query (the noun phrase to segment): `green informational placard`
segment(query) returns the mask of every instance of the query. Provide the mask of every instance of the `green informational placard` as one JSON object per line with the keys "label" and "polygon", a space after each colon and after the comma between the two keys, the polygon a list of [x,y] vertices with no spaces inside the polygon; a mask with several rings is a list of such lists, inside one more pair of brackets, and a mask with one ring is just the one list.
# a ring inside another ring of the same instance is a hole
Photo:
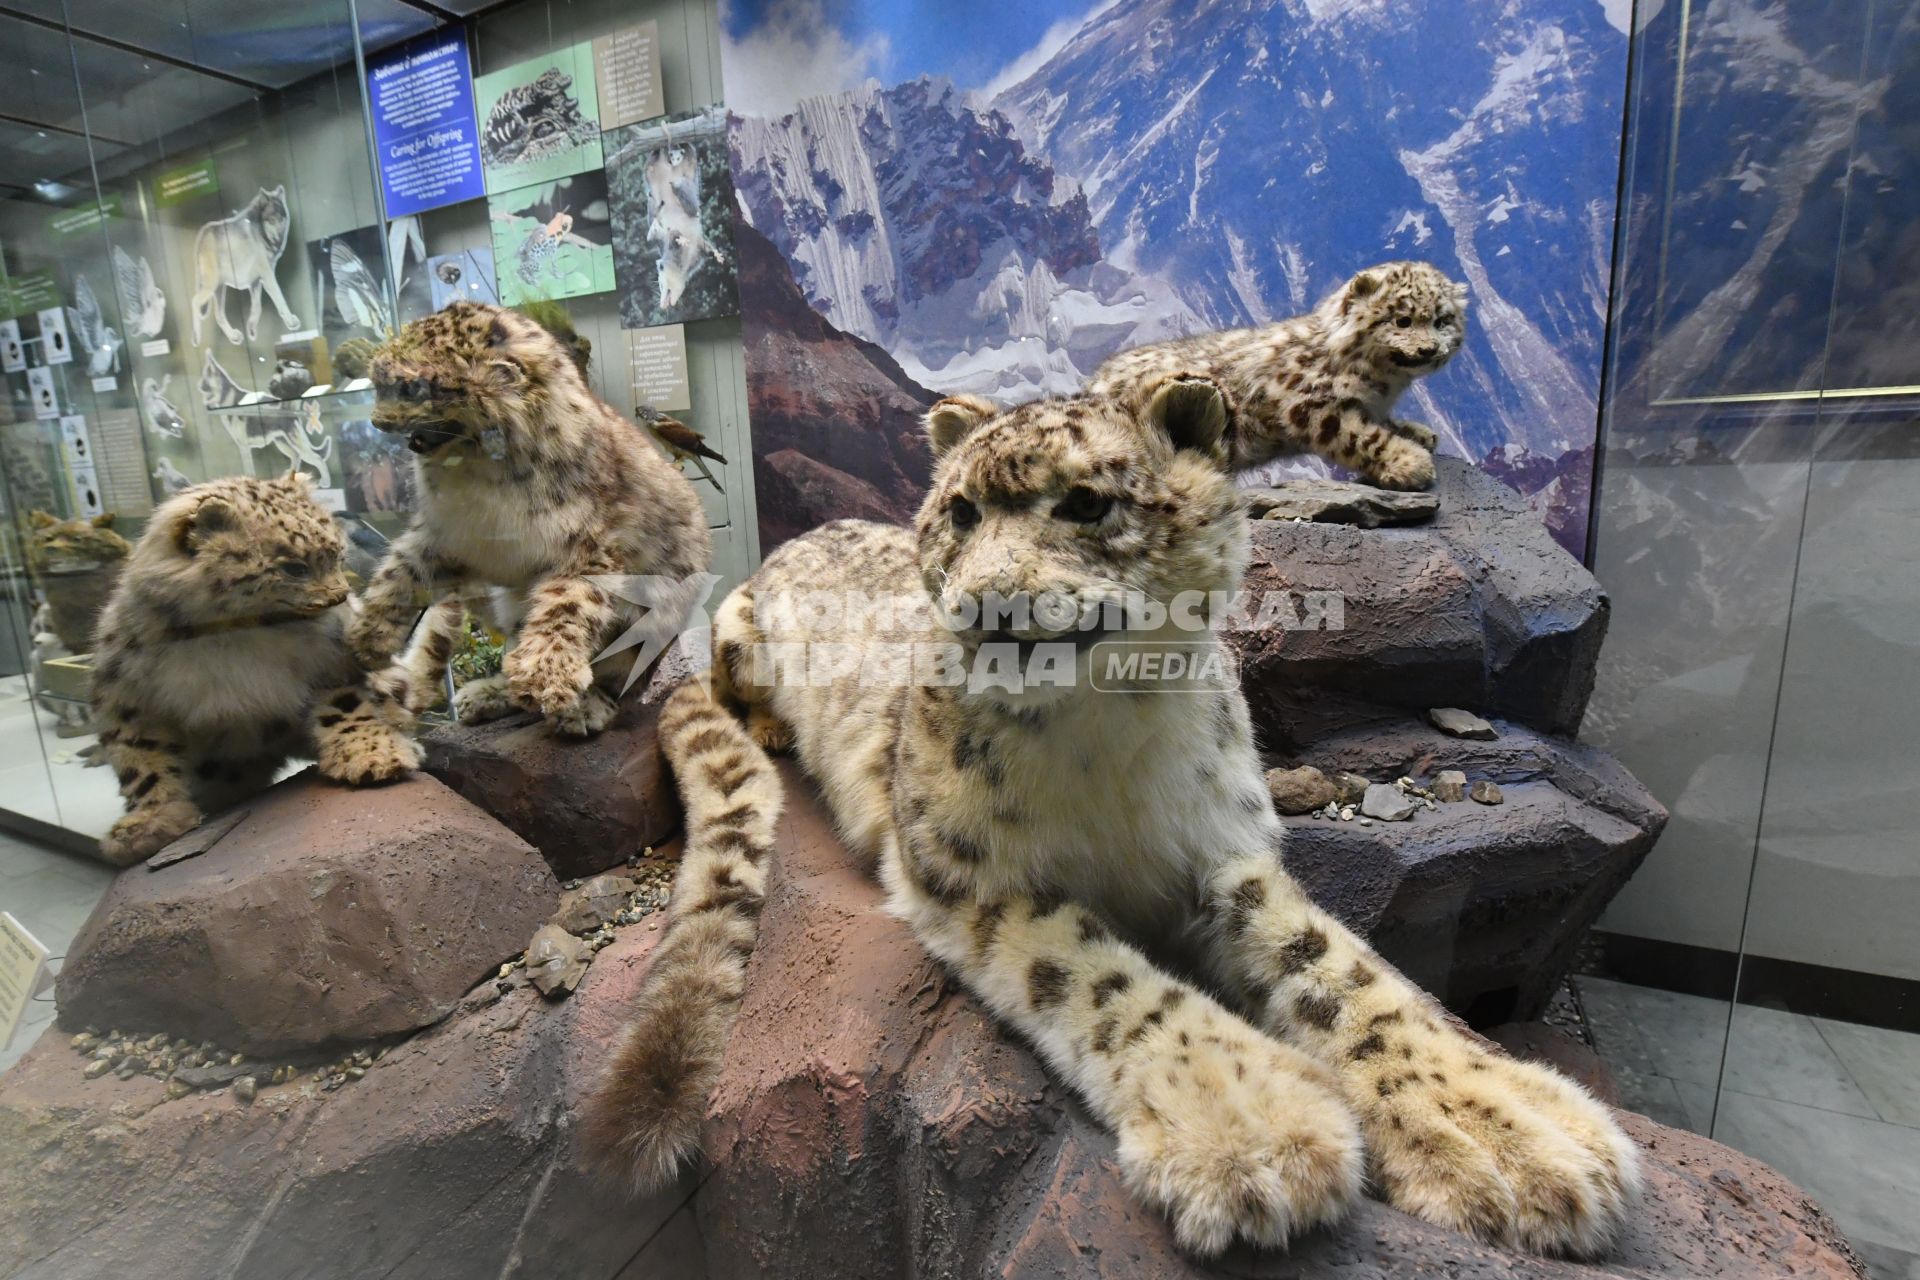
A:
{"label": "green informational placard", "polygon": [[121,197],[114,195],[88,206],[60,211],[49,218],[48,225],[51,236],[57,239],[67,239],[98,229],[106,220],[122,217]]}
{"label": "green informational placard", "polygon": [[61,304],[62,300],[57,283],[51,273],[40,272],[13,276],[7,281],[4,312],[7,317],[17,317],[34,313]]}
{"label": "green informational placard", "polygon": [[158,174],[154,179],[155,202],[160,207],[168,207],[201,197],[217,195],[219,188],[214,162],[209,158],[195,163],[178,167]]}

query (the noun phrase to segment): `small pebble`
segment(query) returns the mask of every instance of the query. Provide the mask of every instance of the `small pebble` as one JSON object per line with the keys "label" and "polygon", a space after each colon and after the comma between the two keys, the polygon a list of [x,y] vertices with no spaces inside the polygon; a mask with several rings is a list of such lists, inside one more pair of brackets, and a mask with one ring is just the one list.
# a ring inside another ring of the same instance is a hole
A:
{"label": "small pebble", "polygon": [[112,1062],[103,1058],[96,1058],[88,1063],[83,1072],[84,1079],[95,1079],[105,1074],[112,1069]]}
{"label": "small pebble", "polygon": [[234,1081],[231,1087],[234,1096],[243,1104],[250,1104],[254,1101],[257,1091],[257,1082],[254,1076],[249,1075],[239,1077]]}
{"label": "small pebble", "polygon": [[1469,793],[1470,799],[1484,805],[1498,805],[1503,803],[1504,797],[1498,785],[1489,780],[1482,780],[1474,782]]}

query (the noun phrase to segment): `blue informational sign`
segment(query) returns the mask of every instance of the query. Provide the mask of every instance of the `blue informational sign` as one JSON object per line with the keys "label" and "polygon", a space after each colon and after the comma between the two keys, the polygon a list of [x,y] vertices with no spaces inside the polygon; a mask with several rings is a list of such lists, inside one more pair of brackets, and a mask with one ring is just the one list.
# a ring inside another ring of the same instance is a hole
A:
{"label": "blue informational sign", "polygon": [[457,27],[412,44],[369,64],[369,90],[377,155],[387,218],[397,218],[485,195],[470,69],[464,33]]}

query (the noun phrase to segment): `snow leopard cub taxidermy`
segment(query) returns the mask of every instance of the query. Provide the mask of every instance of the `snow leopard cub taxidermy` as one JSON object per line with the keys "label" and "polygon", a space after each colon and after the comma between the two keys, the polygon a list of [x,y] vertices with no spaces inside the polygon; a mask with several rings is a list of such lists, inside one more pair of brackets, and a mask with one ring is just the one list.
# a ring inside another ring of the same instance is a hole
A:
{"label": "snow leopard cub taxidermy", "polygon": [[351,636],[356,653],[373,666],[404,644],[422,602],[430,605],[406,660],[417,679],[427,681],[443,670],[466,607],[491,597],[496,625],[517,636],[498,677],[467,683],[454,701],[461,720],[485,720],[521,708],[540,711],[556,732],[587,736],[606,726],[634,657],[626,651],[595,669],[593,660],[639,610],[607,588],[606,577],[652,576],[659,591],[638,620],[639,641],[670,639],[704,590],[711,543],[704,512],[690,483],[628,421],[590,391],[574,351],[533,319],[488,304],[457,302],[400,330],[372,359],[375,427],[404,436],[415,458],[420,507],[373,579]]}
{"label": "snow leopard cub taxidermy", "polygon": [[1242,470],[1285,454],[1311,452],[1352,469],[1383,488],[1421,490],[1432,485],[1435,436],[1428,427],[1392,418],[1392,406],[1415,378],[1437,371],[1456,355],[1463,339],[1468,290],[1425,262],[1391,262],[1362,270],[1309,313],[1270,325],[1205,334],[1130,350],[1112,357],[1095,372],[1090,391],[1137,398],[1167,374],[1189,370],[1218,380],[1233,407],[1226,438],[1232,467]]}
{"label": "snow leopard cub taxidermy", "polygon": [[[1096,624],[1115,625],[1109,603],[1235,592],[1249,554],[1245,509],[1225,465],[1226,404],[1212,382],[1175,375],[1128,403],[1086,395],[1000,410],[970,398],[947,398],[928,412],[935,473],[913,529],[841,520],[782,545],[716,612],[714,687],[763,746],[791,742],[857,857],[875,859],[892,909],[974,994],[1028,1041],[1116,1135],[1119,1165],[1136,1195],[1166,1212],[1183,1247],[1213,1255],[1236,1239],[1276,1245],[1347,1210],[1368,1171],[1385,1199],[1413,1214],[1496,1242],[1587,1255],[1606,1248],[1630,1211],[1638,1183],[1637,1150],[1600,1103],[1556,1072],[1508,1058],[1452,1025],[1437,1005],[1305,894],[1280,861],[1281,838],[1239,684],[1107,674],[1094,688]],[[641,1185],[658,1185],[699,1138],[699,1084],[712,1079],[754,936],[768,827],[751,802],[726,815],[727,852],[748,863],[675,888],[670,926],[623,1046],[592,1099],[583,1129],[596,1153]],[[952,645],[960,672],[1042,643],[1075,677],[1017,691],[881,679],[907,643]],[[662,710],[661,737],[715,754],[696,784],[752,787],[760,765],[731,741],[720,712],[691,699]],[[888,622],[825,630],[804,601],[818,594],[895,601]],[[1119,628],[1129,647],[1220,650],[1213,631]],[[824,641],[837,646],[832,682],[780,658]],[[1006,628],[966,607],[992,597],[1036,603]],[[689,803],[690,851],[706,808]],[[1231,669],[1199,653],[1192,671]]]}
{"label": "snow leopard cub taxidermy", "polygon": [[340,567],[345,541],[334,518],[315,501],[306,478],[289,474],[275,479],[227,478],[187,488],[154,511],[101,618],[92,691],[94,717],[108,762],[116,771],[127,811],[102,841],[103,854],[120,866],[140,861],[197,824],[202,817],[265,787],[290,756],[316,757],[322,775],[355,785],[391,781],[418,766],[419,747],[408,737],[410,686],[398,669],[365,675],[346,649],[348,585]]}

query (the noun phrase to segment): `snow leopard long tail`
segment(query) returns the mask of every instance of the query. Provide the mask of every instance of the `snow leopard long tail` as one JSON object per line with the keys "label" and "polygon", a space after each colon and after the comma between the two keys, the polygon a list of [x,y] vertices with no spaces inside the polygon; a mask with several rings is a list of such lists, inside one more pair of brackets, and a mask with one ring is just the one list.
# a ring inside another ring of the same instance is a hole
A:
{"label": "snow leopard long tail", "polygon": [[621,1046],[586,1104],[582,1139],[591,1161],[641,1194],[672,1182],[683,1161],[697,1153],[708,1096],[719,1075],[730,1030],[744,993],[748,963],[757,940],[772,841],[784,798],[774,766],[739,721],[714,701],[705,680],[697,677],[668,697],[659,717],[660,744],[677,780],[685,813],[686,843],[668,909],[669,925],[655,951]]}

